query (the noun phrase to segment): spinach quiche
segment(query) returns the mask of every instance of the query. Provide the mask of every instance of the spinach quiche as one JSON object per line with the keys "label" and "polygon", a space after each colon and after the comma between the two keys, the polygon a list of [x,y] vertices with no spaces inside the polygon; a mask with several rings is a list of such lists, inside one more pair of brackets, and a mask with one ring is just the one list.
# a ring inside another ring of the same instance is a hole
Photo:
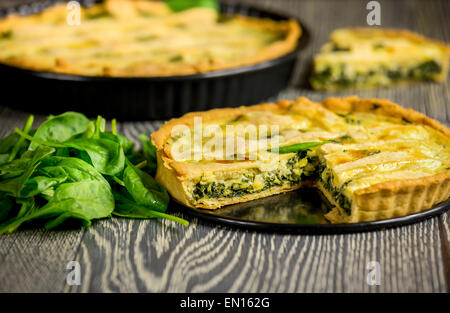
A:
{"label": "spinach quiche", "polygon": [[[170,120],[150,136],[157,150],[157,169],[156,178],[178,202],[190,207],[212,209],[231,204],[257,199],[307,186],[316,186],[334,207],[326,214],[326,218],[333,223],[347,223],[378,220],[406,215],[428,209],[434,205],[448,199],[450,195],[450,130],[435,120],[415,111],[382,99],[361,99],[355,96],[344,98],[329,98],[319,103],[303,98],[292,101],[283,100],[276,103],[266,103],[248,107],[216,109],[210,111],[189,113],[180,118]],[[239,153],[232,149],[217,149],[227,145],[233,146],[240,140],[246,143]],[[255,143],[247,129],[255,129],[259,132]],[[188,154],[178,153],[190,145],[194,148]],[[202,152],[201,158],[195,157],[197,151]]]}
{"label": "spinach quiche", "polygon": [[313,69],[310,79],[310,83],[314,89],[325,90],[336,90],[348,88],[361,89],[419,81],[432,81],[441,82],[445,80],[448,72],[450,52],[450,46],[446,44],[432,40],[406,30],[383,29],[377,28],[349,28],[335,30],[330,37],[329,42],[325,44],[314,58],[313,63]]}
{"label": "spinach quiche", "polygon": [[81,8],[78,23],[76,13],[64,4],[59,4],[49,8],[38,14],[28,16],[10,15],[0,21],[0,63],[32,70],[90,76],[140,77],[188,75],[251,65],[282,56],[294,50],[302,33],[299,25],[294,19],[281,21],[238,15],[219,15],[214,8],[197,7],[175,12],[163,1],[126,0],[109,0],[86,8]]}

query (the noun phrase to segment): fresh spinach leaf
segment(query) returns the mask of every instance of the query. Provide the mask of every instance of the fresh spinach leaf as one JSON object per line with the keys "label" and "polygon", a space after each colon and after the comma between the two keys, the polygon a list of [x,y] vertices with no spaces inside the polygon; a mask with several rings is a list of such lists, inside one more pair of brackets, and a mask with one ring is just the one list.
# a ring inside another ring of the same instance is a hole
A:
{"label": "fresh spinach leaf", "polygon": [[76,158],[64,157],[53,156],[43,159],[36,173],[49,177],[66,177],[71,182],[83,181],[88,180],[96,180],[101,182],[106,185],[110,185],[109,184],[106,179],[91,165],[81,159]]}
{"label": "fresh spinach leaf", "polygon": [[20,192],[19,197],[26,198],[33,197],[50,189],[54,188],[54,187],[63,183],[67,180],[67,177],[62,176],[58,177],[54,177],[36,176],[37,177],[32,177],[27,180]]}
{"label": "fresh spinach leaf", "polygon": [[123,171],[125,164],[125,156],[120,143],[104,138],[88,138],[86,139],[77,139],[65,142],[64,144],[68,147],[80,150],[85,151],[89,157],[93,165],[100,173],[108,175],[115,175]]}
{"label": "fresh spinach leaf", "polygon": [[145,205],[156,211],[165,212],[168,206],[169,198],[167,191],[160,185],[148,174],[136,168],[128,163],[123,175],[123,181],[127,190],[130,194],[137,204]]}
{"label": "fresh spinach leaf", "polygon": [[92,166],[83,160],[75,158],[51,156],[43,160],[35,171],[35,175],[28,180],[21,193],[21,197],[28,197],[36,195],[63,183],[86,181],[98,181],[109,187],[108,181]]}
{"label": "fresh spinach leaf", "polygon": [[14,201],[4,192],[0,192],[0,222],[1,222],[7,219],[11,212],[14,205]]}
{"label": "fresh spinach leaf", "polygon": [[[52,142],[63,142],[76,135],[84,133],[87,129],[89,125],[90,121],[82,114],[74,112],[67,112],[56,116],[52,116],[44,122],[41,125],[36,131],[33,138],[35,139]],[[29,149],[34,150],[38,145],[37,141],[33,141],[30,145]]]}
{"label": "fresh spinach leaf", "polygon": [[149,139],[149,135],[145,133],[140,133],[139,138],[142,143],[142,147],[144,159],[147,161],[146,168],[148,172],[148,173],[153,174],[156,170],[157,165],[156,148],[153,144]]}
{"label": "fresh spinach leaf", "polygon": [[270,152],[276,152],[280,154],[293,153],[294,153],[307,150],[330,142],[326,141],[323,141],[325,142],[307,142],[296,144],[286,146],[277,148],[273,148],[268,150]]}
{"label": "fresh spinach leaf", "polygon": [[149,218],[163,218],[171,220],[179,223],[185,226],[189,226],[189,222],[181,218],[177,217],[157,211],[153,210],[149,207],[145,205],[141,205],[136,203],[135,201],[125,188],[120,187],[113,189],[114,196],[116,203],[115,208],[112,214],[121,217],[134,218],[138,219]]}
{"label": "fresh spinach leaf", "polygon": [[125,155],[130,155],[134,153],[134,145],[132,141],[124,136],[120,134],[118,134],[116,135],[124,151]]}
{"label": "fresh spinach leaf", "polygon": [[[9,157],[8,161],[12,161],[16,156],[19,151],[23,146],[25,142],[25,138],[21,137],[22,138],[19,138],[15,145],[13,147]],[[34,117],[33,115],[30,115],[26,121],[25,126],[24,124],[23,132],[27,134],[30,130],[33,123]]]}
{"label": "fresh spinach leaf", "polygon": [[[21,156],[24,151],[28,148],[29,144],[25,139],[16,133],[12,133],[0,141],[0,164],[2,164],[14,160],[17,156]],[[27,120],[23,129],[23,132],[32,135],[36,132],[30,129],[32,125],[34,119],[33,115],[30,115]]]}
{"label": "fresh spinach leaf", "polygon": [[20,204],[21,206],[16,218],[20,218],[24,216],[33,212],[37,208],[34,197],[29,197],[31,198],[19,198],[16,200],[17,204]]}
{"label": "fresh spinach leaf", "polygon": [[26,182],[31,176],[38,166],[40,161],[44,158],[50,155],[54,152],[54,148],[43,146],[38,146],[37,150],[35,151],[33,156],[26,166],[26,168],[22,174],[16,177],[6,180],[0,182],[0,191],[6,192],[7,194],[16,197],[21,197],[21,192]]}
{"label": "fresh spinach leaf", "polygon": [[[11,153],[13,149],[14,148],[21,137],[17,134],[16,133],[12,133],[0,141],[0,163],[1,165],[7,162],[11,161],[10,158]],[[22,142],[22,146],[16,145],[20,148],[18,150],[22,150],[22,152],[26,149],[25,145],[27,144],[26,142]],[[20,153],[20,151],[16,152]]]}
{"label": "fresh spinach leaf", "polygon": [[115,175],[119,173],[124,169],[125,161],[125,156],[122,148],[119,142],[104,138],[95,138],[95,136],[90,138],[79,138],[66,140],[65,142],[53,142],[40,139],[32,138],[28,136],[18,129],[16,127],[15,131],[24,137],[36,143],[56,148],[72,148],[86,153],[89,158],[81,157],[86,160],[89,159],[92,164],[100,173],[108,175]]}
{"label": "fresh spinach leaf", "polygon": [[7,154],[9,157],[9,154],[16,143],[21,137],[17,134],[16,133],[12,133],[4,138],[0,141],[0,154]]}
{"label": "fresh spinach leaf", "polygon": [[112,120],[112,132],[105,131],[106,122],[100,115],[94,123],[83,115],[72,111],[56,116],[51,116],[36,130],[31,130],[33,116],[30,116],[22,130],[16,128],[14,133],[0,141],[0,224],[0,234],[12,232],[23,223],[38,219],[47,219],[46,228],[54,228],[69,218],[80,219],[84,225],[89,226],[92,219],[107,217],[112,214],[132,218],[166,218],[187,225],[187,221],[164,213],[168,207],[169,197],[166,190],[156,182],[149,173],[153,173],[156,167],[156,150],[145,134],[139,135],[143,145],[143,153],[135,153],[133,142],[117,132],[116,121]]}
{"label": "fresh spinach leaf", "polygon": [[0,176],[2,180],[9,178],[10,178],[21,175],[28,167],[29,164],[31,160],[31,158],[25,158],[21,159],[17,159],[9,162],[4,163],[0,165]]}
{"label": "fresh spinach leaf", "polygon": [[201,7],[212,8],[218,11],[218,4],[216,0],[167,0],[166,3],[173,11],[178,12],[197,7]]}
{"label": "fresh spinach leaf", "polygon": [[2,164],[8,161],[9,159],[9,154],[0,154],[0,164]]}
{"label": "fresh spinach leaf", "polygon": [[9,233],[17,229],[21,224],[35,219],[48,218],[54,218],[45,224],[46,229],[50,229],[56,227],[69,218],[76,218],[82,221],[84,226],[90,226],[92,219],[104,218],[110,216],[114,208],[114,198],[112,194],[111,189],[107,187],[102,183],[98,181],[81,181],[83,182],[67,183],[63,184],[56,188],[54,195],[48,203],[39,209],[35,210],[30,213],[18,218],[12,220],[7,223],[0,225],[0,234],[5,233]]}

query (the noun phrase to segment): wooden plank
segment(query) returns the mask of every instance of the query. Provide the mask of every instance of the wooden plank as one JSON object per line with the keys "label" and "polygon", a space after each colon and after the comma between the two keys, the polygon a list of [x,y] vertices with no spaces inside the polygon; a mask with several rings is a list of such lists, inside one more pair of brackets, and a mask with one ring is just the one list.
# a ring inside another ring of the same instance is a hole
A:
{"label": "wooden plank", "polygon": [[[115,218],[97,222],[90,229],[52,232],[41,230],[27,230],[0,237],[0,291],[64,291],[69,292],[92,291],[161,291],[220,292],[224,291],[249,292],[357,291],[368,292],[446,292],[449,284],[449,219],[447,215],[409,226],[380,231],[356,234],[316,236],[272,234],[238,230],[191,219],[191,226],[186,228],[169,221],[135,221]],[[292,99],[298,96],[306,96],[318,101],[327,96],[346,96],[353,92],[324,93],[312,91],[303,83],[311,57],[326,40],[332,29],[352,25],[365,25],[365,1],[346,0],[340,1],[321,0],[317,1],[254,1],[249,2],[270,8],[277,8],[298,16],[310,27],[312,39],[308,48],[301,52],[293,86],[280,94],[280,98]],[[382,1],[382,27],[407,27],[438,39],[450,41],[450,28],[438,25],[447,25],[446,17],[450,11],[450,3],[445,1],[418,1],[401,0],[393,2]],[[425,113],[444,122],[450,122],[450,82],[444,84],[426,84],[358,92],[361,97],[383,97]],[[2,137],[15,126],[21,126],[27,114],[3,108],[0,114],[0,133]],[[161,122],[153,123],[144,122],[119,124],[119,130],[136,141],[139,132],[148,132],[160,126]],[[81,285],[71,287],[65,284],[66,271],[65,266],[70,260],[78,260],[81,265]],[[379,261],[381,271],[381,286],[367,285],[368,266],[369,261]]]}
{"label": "wooden plank", "polygon": [[442,215],[439,220],[439,234],[441,242],[442,256],[444,271],[445,278],[447,289],[448,294],[450,291],[450,215],[448,211]]}
{"label": "wooden plank", "polygon": [[21,231],[8,235],[1,235],[0,240],[0,292],[61,292],[66,282],[66,276],[69,272],[66,268],[67,263],[75,259],[77,250],[85,229],[67,231],[51,231],[30,229]]}
{"label": "wooden plank", "polygon": [[[296,292],[445,292],[444,269],[440,261],[441,253],[437,217],[419,224],[381,231],[343,235],[309,236],[273,234],[232,229],[207,223],[193,219],[188,229],[169,221],[134,221],[119,219],[106,220],[87,230],[77,257],[82,269],[81,286],[66,287],[65,291],[78,292]],[[369,261],[379,261],[381,272],[381,286],[371,286],[367,284],[368,266]]]}

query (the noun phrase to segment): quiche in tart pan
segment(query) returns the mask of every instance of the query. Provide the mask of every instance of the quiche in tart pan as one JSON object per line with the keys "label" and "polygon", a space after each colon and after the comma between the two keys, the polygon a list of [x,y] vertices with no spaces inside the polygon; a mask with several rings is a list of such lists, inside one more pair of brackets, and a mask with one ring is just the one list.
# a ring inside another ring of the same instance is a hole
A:
{"label": "quiche in tart pan", "polygon": [[294,19],[276,21],[271,19],[237,15],[220,15],[214,8],[196,7],[178,12],[173,11],[165,2],[140,0],[108,0],[80,10],[79,20],[72,18],[65,3],[52,6],[40,13],[27,16],[12,14],[0,21],[0,63],[32,70],[86,76],[130,77],[149,77],[189,75],[234,68],[251,65],[278,58],[294,50],[302,33],[300,26]]}
{"label": "quiche in tart pan", "polygon": [[[438,122],[422,114],[382,99],[363,99],[353,96],[345,98],[327,98],[319,104],[302,97],[294,101],[282,101],[232,109],[219,109],[203,112],[190,113],[178,119],[172,119],[151,135],[152,141],[156,147],[158,164],[156,178],[177,201],[187,206],[196,208],[215,209],[225,205],[247,201],[308,186],[317,186],[335,207],[325,216],[331,223],[351,223],[386,219],[410,214],[426,210],[450,197],[450,130]],[[246,143],[239,153],[225,149],[240,141]],[[249,136],[249,130],[256,129],[258,137]],[[194,147],[188,153],[180,153],[190,146]]]}
{"label": "quiche in tart pan", "polygon": [[310,80],[312,87],[319,90],[336,90],[349,88],[362,89],[377,87],[388,87],[394,85],[422,81],[432,81],[441,82],[446,79],[449,66],[450,52],[450,45],[433,40],[407,30],[386,29],[378,28],[345,28],[336,30],[331,33],[329,42],[325,44],[314,58],[313,63],[313,70]]}
{"label": "quiche in tart pan", "polygon": [[182,115],[188,112],[206,110],[218,107],[236,107],[258,103],[275,95],[289,84],[297,59],[297,55],[308,41],[308,31],[298,19],[286,14],[233,2],[219,2],[219,13],[211,9],[194,8],[180,12],[173,12],[162,2],[137,0],[95,1],[100,3],[90,7],[91,1],[79,0],[82,5],[80,23],[71,26],[66,23],[70,12],[63,4],[56,5],[57,0],[37,0],[29,5],[23,5],[0,12],[0,84],[4,87],[3,100],[18,109],[39,113],[56,114],[71,110],[95,117],[100,113],[107,118],[119,117],[123,120],[165,119]]}

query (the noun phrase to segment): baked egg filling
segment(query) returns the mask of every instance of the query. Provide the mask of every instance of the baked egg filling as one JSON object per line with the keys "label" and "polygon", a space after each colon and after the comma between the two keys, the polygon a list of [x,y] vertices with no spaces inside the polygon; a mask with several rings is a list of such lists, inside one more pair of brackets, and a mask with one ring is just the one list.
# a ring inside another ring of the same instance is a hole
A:
{"label": "baked egg filling", "polygon": [[205,198],[215,199],[235,197],[241,197],[250,194],[261,192],[275,188],[298,186],[304,181],[313,177],[316,173],[316,167],[317,157],[306,151],[290,154],[288,158],[280,160],[275,169],[265,171],[258,168],[253,168],[242,173],[232,174],[227,177],[218,178],[215,175],[203,176],[196,182],[193,188],[193,198],[197,201],[201,202]]}
{"label": "baked egg filling", "polygon": [[[193,153],[181,159],[182,163],[192,169],[196,174],[190,176],[184,187],[193,206],[209,207],[251,200],[299,188],[304,185],[316,185],[334,206],[348,217],[355,211],[365,211],[364,203],[356,203],[355,194],[370,187],[388,182],[425,178],[450,170],[450,138],[431,126],[414,122],[402,117],[380,113],[381,105],[374,102],[368,111],[360,112],[328,109],[310,101],[305,110],[289,108],[278,111],[252,111],[232,117],[207,122],[198,127],[190,125],[187,131],[176,133],[167,142],[168,146],[177,150],[179,145],[188,143],[193,145],[194,152],[200,149],[203,153],[201,159],[193,159]],[[245,143],[243,150],[226,151],[227,143],[240,141]],[[250,136],[248,132],[237,126],[254,126],[256,137]],[[201,145],[195,145],[194,140],[202,131],[208,135],[201,135]],[[217,153],[217,147],[224,147],[225,152]],[[214,131],[206,131],[216,124]],[[229,133],[229,126],[235,126]],[[298,146],[303,149],[294,151]],[[261,125],[265,131],[261,132]],[[317,145],[307,146],[312,143]]]}

